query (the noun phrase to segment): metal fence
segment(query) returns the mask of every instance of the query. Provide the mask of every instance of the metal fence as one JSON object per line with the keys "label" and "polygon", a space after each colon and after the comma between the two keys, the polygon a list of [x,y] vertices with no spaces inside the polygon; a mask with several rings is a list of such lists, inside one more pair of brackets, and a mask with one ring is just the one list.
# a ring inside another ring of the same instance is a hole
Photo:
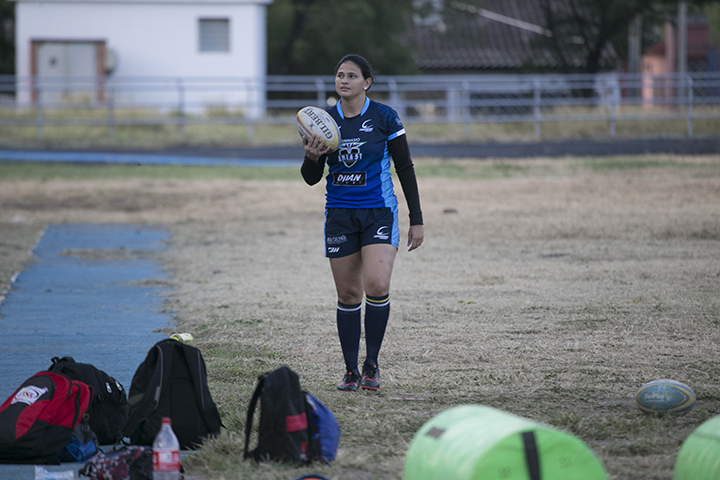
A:
{"label": "metal fence", "polygon": [[[503,123],[532,124],[536,139],[541,137],[543,124],[567,122],[607,122],[608,136],[615,136],[619,121],[644,122],[658,120],[681,121],[688,136],[693,137],[695,123],[704,120],[720,120],[720,72],[694,72],[689,74],[639,75],[608,73],[593,75],[483,75],[391,76],[378,78],[371,88],[372,96],[396,109],[405,123],[455,123],[464,125],[468,136],[472,124]],[[292,124],[297,110],[307,105],[328,106],[337,102],[333,78],[326,76],[269,76],[263,79],[203,77],[172,78],[168,77],[28,77],[0,76],[0,127],[35,127],[39,139],[43,138],[44,128],[52,126],[93,126],[106,128],[110,136],[118,126],[175,125],[181,138],[189,125],[246,125],[249,136],[256,125]]]}

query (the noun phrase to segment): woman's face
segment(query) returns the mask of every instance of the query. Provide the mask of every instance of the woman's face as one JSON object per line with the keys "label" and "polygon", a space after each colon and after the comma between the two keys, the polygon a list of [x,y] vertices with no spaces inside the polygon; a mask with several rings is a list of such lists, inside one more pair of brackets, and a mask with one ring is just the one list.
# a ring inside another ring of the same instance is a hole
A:
{"label": "woman's face", "polygon": [[336,91],[341,98],[349,99],[364,94],[364,87],[369,87],[371,83],[371,79],[364,79],[360,69],[354,62],[349,61],[341,64],[336,73],[335,80]]}

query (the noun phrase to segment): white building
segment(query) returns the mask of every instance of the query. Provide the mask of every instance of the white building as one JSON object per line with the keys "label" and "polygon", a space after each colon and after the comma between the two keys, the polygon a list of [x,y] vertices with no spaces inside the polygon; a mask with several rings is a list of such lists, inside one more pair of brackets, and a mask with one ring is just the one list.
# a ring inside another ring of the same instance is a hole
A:
{"label": "white building", "polygon": [[65,101],[112,102],[125,105],[154,106],[171,110],[180,107],[190,111],[214,106],[241,111],[250,116],[260,115],[264,108],[264,82],[266,74],[266,9],[271,0],[15,0],[16,4],[16,48],[17,100],[19,105],[29,105],[41,101],[46,104]]}

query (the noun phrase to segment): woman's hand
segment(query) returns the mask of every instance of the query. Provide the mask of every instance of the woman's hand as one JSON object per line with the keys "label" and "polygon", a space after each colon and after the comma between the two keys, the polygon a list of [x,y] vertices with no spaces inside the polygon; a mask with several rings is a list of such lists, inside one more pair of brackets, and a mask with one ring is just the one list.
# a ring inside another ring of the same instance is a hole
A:
{"label": "woman's hand", "polygon": [[302,136],[303,146],[307,156],[311,161],[317,162],[321,156],[332,152],[332,149],[322,142],[321,137],[315,133],[310,140]]}
{"label": "woman's hand", "polygon": [[409,227],[407,246],[409,247],[408,251],[411,251],[421,246],[423,242],[424,238],[424,229],[423,225],[414,225]]}

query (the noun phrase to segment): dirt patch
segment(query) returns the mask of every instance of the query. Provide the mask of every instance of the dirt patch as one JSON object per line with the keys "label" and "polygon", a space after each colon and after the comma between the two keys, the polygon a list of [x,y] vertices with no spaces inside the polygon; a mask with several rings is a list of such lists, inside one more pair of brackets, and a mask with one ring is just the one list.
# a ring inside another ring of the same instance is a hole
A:
{"label": "dirt patch", "polygon": [[[328,405],[336,414],[344,431],[339,456],[333,466],[320,469],[327,477],[342,478],[350,470],[360,478],[401,479],[405,452],[416,430],[432,416],[452,406],[469,403],[485,404],[561,428],[585,440],[603,462],[612,479],[669,479],[680,444],[702,421],[720,413],[720,369],[717,365],[720,309],[720,157],[673,159],[673,165],[639,162],[632,168],[604,168],[571,159],[504,163],[497,176],[474,176],[475,163],[419,159],[418,166],[454,168],[455,178],[432,176],[419,178],[426,229],[426,243],[416,253],[399,252],[391,290],[392,314],[380,360],[382,386],[379,394],[340,395],[334,388],[343,374],[334,316],[335,295],[329,268],[322,251],[323,189],[295,180],[94,180],[0,181],[0,280],[6,289],[11,276],[29,260],[27,254],[46,224],[62,222],[125,222],[168,225],[173,235],[171,248],[161,256],[171,272],[172,293],[166,302],[183,330],[191,332],[206,358],[213,393],[228,430],[188,464],[192,474],[207,477],[288,479],[304,470],[250,465],[239,460],[245,411],[257,375],[285,363],[301,374],[302,385]],[[685,416],[664,418],[645,417],[634,407],[633,394],[644,382],[668,377],[691,385],[698,397],[698,406]],[[401,234],[407,231],[407,212],[401,198]],[[94,255],[99,252],[67,252],[74,255]]]}

